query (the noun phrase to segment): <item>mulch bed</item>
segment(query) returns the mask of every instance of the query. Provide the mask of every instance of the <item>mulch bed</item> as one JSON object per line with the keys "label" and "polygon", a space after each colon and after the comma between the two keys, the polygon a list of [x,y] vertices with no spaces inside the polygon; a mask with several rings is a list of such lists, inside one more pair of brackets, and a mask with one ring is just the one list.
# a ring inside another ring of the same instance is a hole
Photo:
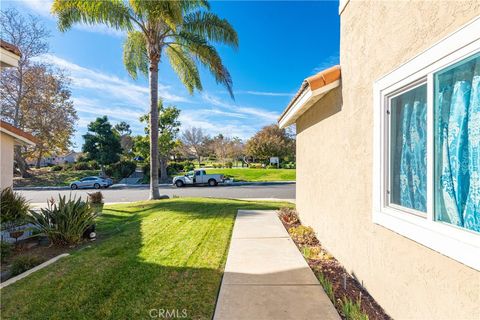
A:
{"label": "mulch bed", "polygon": [[[341,310],[342,299],[345,297],[349,298],[353,301],[360,301],[362,311],[368,315],[369,320],[387,320],[392,319],[357,280],[347,272],[341,264],[327,251],[322,246],[318,241],[321,252],[320,256],[327,256],[329,259],[314,259],[304,258],[316,275],[321,274],[332,283],[335,299],[334,305],[342,318],[346,319]],[[287,231],[292,227],[296,227],[302,225],[299,222],[291,224],[286,223],[281,219],[280,219]],[[299,250],[303,247],[294,241],[299,249]]]}

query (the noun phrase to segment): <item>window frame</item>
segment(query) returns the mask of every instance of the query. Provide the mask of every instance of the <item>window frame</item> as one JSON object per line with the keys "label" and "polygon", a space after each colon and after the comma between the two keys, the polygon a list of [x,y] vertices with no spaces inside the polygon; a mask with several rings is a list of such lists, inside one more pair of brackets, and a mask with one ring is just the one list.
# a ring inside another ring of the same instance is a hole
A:
{"label": "window frame", "polygon": [[[435,220],[434,213],[434,74],[439,71],[464,59],[480,51],[480,18],[476,18],[461,28],[375,82],[373,88],[374,125],[373,140],[373,210],[372,219],[374,223],[380,225],[477,270],[480,270],[480,234],[473,231],[443,222]],[[427,210],[426,214],[396,205],[389,204],[386,191],[389,186],[389,164],[385,161],[390,161],[389,132],[389,99],[420,85],[426,82],[427,86]]]}

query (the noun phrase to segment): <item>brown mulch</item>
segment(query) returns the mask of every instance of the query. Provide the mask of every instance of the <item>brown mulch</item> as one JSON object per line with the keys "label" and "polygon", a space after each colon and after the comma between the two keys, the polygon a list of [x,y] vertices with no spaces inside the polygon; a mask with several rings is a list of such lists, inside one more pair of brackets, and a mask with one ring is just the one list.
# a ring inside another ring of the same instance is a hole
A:
{"label": "brown mulch", "polygon": [[[337,310],[343,319],[346,319],[341,310],[342,300],[345,296],[353,301],[360,301],[362,311],[368,315],[369,320],[388,320],[392,319],[357,280],[345,270],[343,266],[327,251],[323,248],[319,242],[321,253],[319,256],[328,257],[328,258],[309,259],[305,257],[305,259],[313,271],[316,275],[321,274],[332,283],[335,299],[334,305]],[[289,224],[280,219],[287,231],[292,227],[296,227],[302,224],[299,223]],[[296,243],[297,246],[300,250],[302,246]]]}

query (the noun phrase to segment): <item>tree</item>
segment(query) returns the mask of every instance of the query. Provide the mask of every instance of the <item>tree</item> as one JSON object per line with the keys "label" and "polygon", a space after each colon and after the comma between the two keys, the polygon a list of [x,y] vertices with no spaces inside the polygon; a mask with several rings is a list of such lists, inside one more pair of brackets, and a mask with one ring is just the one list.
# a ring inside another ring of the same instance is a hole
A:
{"label": "tree", "polygon": [[117,132],[120,137],[120,142],[123,152],[124,155],[127,156],[131,154],[134,142],[133,138],[131,136],[132,130],[130,129],[130,125],[124,121],[118,123],[114,126],[114,130]]}
{"label": "tree", "polygon": [[[160,167],[160,177],[163,183],[168,180],[167,168],[168,160],[169,156],[175,148],[177,143],[176,138],[179,131],[180,123],[178,120],[180,114],[180,110],[174,106],[164,107],[161,98],[158,103],[158,115],[159,113],[158,122],[158,147]],[[150,115],[146,114],[140,118],[140,121],[150,124]],[[145,132],[147,135],[151,135],[150,125],[146,125]],[[158,175],[158,169],[156,174]]]}
{"label": "tree", "polygon": [[289,132],[284,129],[279,128],[277,124],[273,124],[263,128],[247,141],[246,150],[249,155],[260,160],[265,161],[270,157],[293,158],[295,153],[295,140]]}
{"label": "tree", "polygon": [[127,135],[131,135],[132,132],[130,128],[130,125],[124,121],[122,121],[114,126],[114,128],[118,133],[120,136]]}
{"label": "tree", "polygon": [[205,139],[205,136],[201,128],[193,127],[185,130],[182,134],[181,141],[185,150],[187,154],[193,154],[197,159],[200,167],[201,161],[201,157],[204,153],[203,143]]}
{"label": "tree", "polygon": [[232,26],[225,20],[210,12],[210,7],[207,1],[203,0],[187,1],[156,1],[134,0],[127,1],[109,0],[94,1],[90,0],[54,0],[51,11],[59,17],[59,28],[62,32],[68,29],[75,23],[80,22],[90,24],[102,23],[116,29],[128,31],[123,50],[123,59],[127,70],[135,80],[139,71],[145,75],[149,74],[150,96],[150,126],[152,133],[150,137],[150,199],[160,199],[157,174],[158,164],[158,67],[163,54],[167,55],[171,66],[191,94],[196,90],[203,90],[197,65],[199,63],[206,67],[214,76],[217,82],[224,85],[233,97],[232,81],[229,73],[212,43],[218,43],[238,47],[238,37]]}
{"label": "tree", "polygon": [[[34,87],[32,83],[28,84],[24,80],[32,70],[33,64],[32,59],[43,54],[47,53],[49,49],[47,41],[50,33],[36,17],[30,15],[26,17],[18,12],[16,9],[8,9],[0,12],[0,25],[2,32],[2,39],[18,47],[21,52],[21,57],[18,63],[18,67],[12,68],[6,68],[1,71],[0,80],[1,114],[2,118],[16,127],[28,131],[30,129],[23,123],[23,111],[22,104],[25,97]],[[23,177],[31,176],[28,172],[28,167],[26,163],[20,146],[15,146],[14,157],[17,165]]]}
{"label": "tree", "polygon": [[[229,155],[236,163],[239,159],[243,159],[243,157],[245,153],[245,146],[241,139],[237,137],[233,137],[230,142],[229,147]],[[243,166],[243,161],[242,163],[242,168]]]}
{"label": "tree", "polygon": [[106,165],[118,162],[120,158],[119,155],[122,151],[118,134],[112,130],[112,126],[108,121],[107,115],[102,117],[99,117],[88,125],[88,133],[83,136],[85,142],[82,148],[82,151],[87,154],[87,160],[95,160],[102,165]]}
{"label": "tree", "polygon": [[229,153],[229,148],[231,140],[229,137],[225,137],[221,133],[213,138],[211,142],[211,146],[217,159],[223,163],[224,165],[225,163],[225,159],[228,157]]}
{"label": "tree", "polygon": [[35,65],[25,77],[24,83],[32,88],[24,97],[21,105],[23,125],[36,137],[38,141],[32,155],[36,160],[36,165],[39,169],[42,157],[56,153],[65,152],[72,145],[71,138],[75,130],[75,122],[79,119],[71,99],[71,93],[69,87],[69,80],[60,70],[50,69],[43,65]]}

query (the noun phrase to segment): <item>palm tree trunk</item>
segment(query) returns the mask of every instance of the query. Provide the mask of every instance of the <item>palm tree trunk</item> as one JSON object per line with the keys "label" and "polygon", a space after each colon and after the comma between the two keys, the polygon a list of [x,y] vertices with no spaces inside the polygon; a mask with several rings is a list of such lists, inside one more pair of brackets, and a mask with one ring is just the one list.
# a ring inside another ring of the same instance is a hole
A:
{"label": "palm tree trunk", "polygon": [[150,77],[149,81],[150,87],[150,153],[150,191],[149,200],[160,199],[158,175],[159,162],[158,145],[158,122],[159,118],[158,109],[158,61],[150,61]]}

